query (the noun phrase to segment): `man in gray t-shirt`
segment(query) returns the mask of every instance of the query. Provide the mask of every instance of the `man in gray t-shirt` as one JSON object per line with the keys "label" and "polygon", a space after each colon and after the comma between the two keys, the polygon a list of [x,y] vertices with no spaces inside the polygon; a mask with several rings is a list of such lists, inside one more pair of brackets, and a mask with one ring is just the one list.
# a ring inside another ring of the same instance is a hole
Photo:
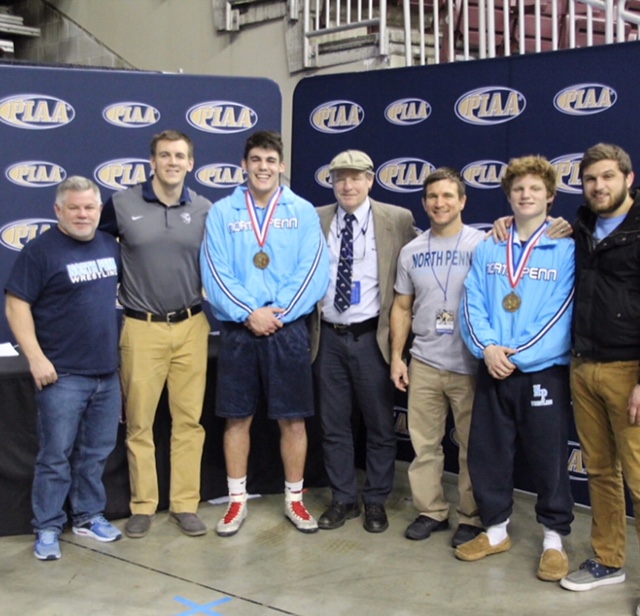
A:
{"label": "man in gray t-shirt", "polygon": [[[442,487],[444,456],[441,442],[444,434],[449,407],[453,413],[459,450],[459,484],[458,527],[451,544],[456,547],[476,537],[482,530],[467,468],[467,449],[477,363],[462,341],[457,321],[465,277],[470,269],[475,248],[484,236],[483,232],[463,224],[461,214],[466,202],[464,181],[457,171],[444,167],[430,173],[425,182],[422,202],[431,223],[430,229],[404,247],[399,256],[395,288],[396,294],[391,313],[391,377],[398,389],[409,392],[408,412],[410,436],[416,456],[408,469],[413,501],[420,514],[407,528],[405,537],[415,540],[427,539],[432,532],[448,529],[449,505],[445,499]],[[411,329],[415,337],[410,350],[411,362],[408,367],[403,354]]]}

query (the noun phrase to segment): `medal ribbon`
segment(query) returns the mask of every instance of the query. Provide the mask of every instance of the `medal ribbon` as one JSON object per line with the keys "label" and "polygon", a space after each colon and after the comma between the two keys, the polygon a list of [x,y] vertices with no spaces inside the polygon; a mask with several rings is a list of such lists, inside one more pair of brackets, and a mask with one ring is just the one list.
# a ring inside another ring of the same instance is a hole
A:
{"label": "medal ribbon", "polygon": [[507,273],[511,287],[515,290],[521,279],[527,264],[530,258],[534,248],[537,244],[545,231],[547,224],[545,221],[534,233],[524,245],[522,252],[514,268],[513,248],[515,241],[515,232],[516,234],[515,224],[511,225],[507,246]]}
{"label": "medal ribbon", "polygon": [[261,225],[256,212],[257,206],[249,190],[245,190],[245,199],[246,205],[252,225],[255,236],[261,249],[264,247],[269,231],[270,223],[273,216],[280,197],[283,191],[281,186],[270,199],[266,209],[265,215]]}

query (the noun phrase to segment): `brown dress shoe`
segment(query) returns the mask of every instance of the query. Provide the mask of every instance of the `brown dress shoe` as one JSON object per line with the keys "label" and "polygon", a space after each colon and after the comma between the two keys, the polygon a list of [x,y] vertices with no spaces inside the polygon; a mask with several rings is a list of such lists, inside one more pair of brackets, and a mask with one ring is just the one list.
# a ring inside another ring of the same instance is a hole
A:
{"label": "brown dress shoe", "polygon": [[192,536],[201,536],[207,533],[207,528],[206,526],[195,513],[185,512],[179,513],[169,512],[169,519],[173,522],[177,524],[180,529],[185,535]]}
{"label": "brown dress shoe", "polygon": [[131,538],[141,538],[147,535],[150,530],[152,521],[155,515],[138,514],[134,514],[130,516],[125,525],[125,534]]}

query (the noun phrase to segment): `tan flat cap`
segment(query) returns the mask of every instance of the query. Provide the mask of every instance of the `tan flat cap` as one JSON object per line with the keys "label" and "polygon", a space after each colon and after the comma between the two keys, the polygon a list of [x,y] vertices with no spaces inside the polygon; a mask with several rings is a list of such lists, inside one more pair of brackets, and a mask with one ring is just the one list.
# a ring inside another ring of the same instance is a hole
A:
{"label": "tan flat cap", "polygon": [[329,166],[329,172],[342,169],[349,169],[363,171],[373,171],[374,167],[373,161],[371,159],[366,153],[356,150],[346,150],[333,158]]}

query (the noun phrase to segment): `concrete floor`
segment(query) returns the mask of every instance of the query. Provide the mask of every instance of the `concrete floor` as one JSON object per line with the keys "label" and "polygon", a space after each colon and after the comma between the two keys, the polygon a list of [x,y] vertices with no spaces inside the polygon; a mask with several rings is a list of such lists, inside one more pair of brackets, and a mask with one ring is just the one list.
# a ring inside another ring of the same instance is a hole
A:
{"label": "concrete floor", "polygon": [[[62,560],[42,562],[33,557],[33,538],[27,535],[0,538],[0,615],[5,616],[184,616],[191,615],[228,616],[339,616],[498,615],[539,616],[633,616],[640,597],[640,558],[634,527],[630,525],[626,583],[581,593],[566,592],[555,583],[537,581],[535,575],[541,544],[541,528],[535,523],[532,497],[518,493],[510,527],[513,550],[471,564],[455,560],[450,544],[452,531],[437,533],[424,542],[407,541],[402,534],[416,514],[410,502],[405,463],[398,463],[396,486],[387,506],[391,528],[376,536],[363,531],[362,518],[348,521],[344,527],[311,535],[299,534],[282,514],[282,495],[273,495],[250,501],[248,519],[237,536],[220,539],[213,529],[225,506],[202,503],[198,512],[211,531],[202,538],[184,537],[164,512],[158,514],[148,537],[104,544],[66,532],[62,537]],[[589,513],[578,508],[572,534],[565,544],[573,569],[589,555]],[[326,488],[309,491],[304,501],[312,513],[319,516],[331,496]],[[455,499],[453,486],[448,480],[444,485],[451,500]],[[123,529],[124,519],[115,523]]]}

